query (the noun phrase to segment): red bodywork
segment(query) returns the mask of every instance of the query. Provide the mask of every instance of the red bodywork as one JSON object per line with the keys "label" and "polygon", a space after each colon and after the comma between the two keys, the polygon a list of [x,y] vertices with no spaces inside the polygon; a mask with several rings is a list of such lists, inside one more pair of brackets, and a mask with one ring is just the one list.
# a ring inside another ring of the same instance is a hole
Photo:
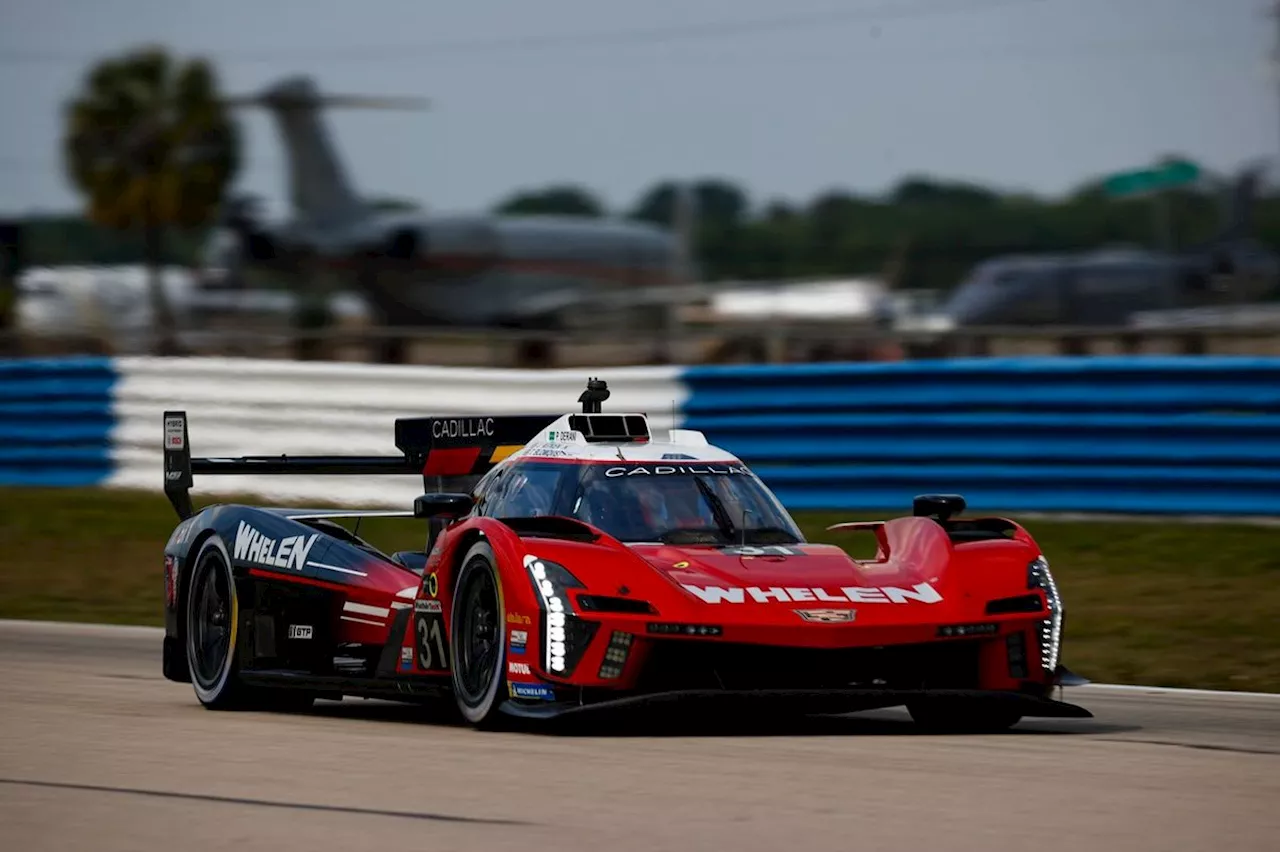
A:
{"label": "red bodywork", "polygon": [[[967,689],[1048,692],[1054,674],[1040,666],[1038,629],[1047,616],[1045,593],[1027,587],[1027,565],[1041,554],[1028,532],[1013,523],[1011,538],[954,544],[943,526],[931,518],[907,517],[880,523],[847,525],[877,538],[877,557],[857,562],[836,546],[813,544],[734,549],[622,543],[602,534],[595,543],[520,535],[498,520],[481,516],[455,524],[439,537],[421,578],[399,568],[359,596],[360,601],[387,607],[406,598],[394,596],[407,576],[417,584],[415,602],[438,601],[447,632],[452,627],[452,580],[467,549],[478,540],[488,541],[498,560],[508,652],[508,682],[606,689],[624,693],[637,689],[656,642],[729,643],[800,649],[845,649],[977,641],[977,676]],[[573,671],[567,675],[550,671],[540,647],[546,615],[524,563],[528,554],[564,567],[583,585],[568,592],[576,618],[600,624]],[[652,613],[586,612],[577,599],[589,594],[649,603]],[[614,631],[633,636],[621,675],[605,679],[600,674]],[[988,601],[1039,595],[1040,611],[987,615]],[[412,621],[399,641],[415,651],[412,675],[447,675],[440,663],[422,669]],[[1025,635],[1025,667],[1012,674],[1005,637],[1014,632]],[[717,627],[715,634],[653,634],[652,624]],[[807,621],[800,610],[831,611],[836,619],[852,609],[852,622]],[[939,636],[942,627],[983,625],[982,635]],[[527,632],[527,652],[518,655],[510,653],[511,630]],[[348,641],[368,642],[373,636],[359,625],[348,625]]]}

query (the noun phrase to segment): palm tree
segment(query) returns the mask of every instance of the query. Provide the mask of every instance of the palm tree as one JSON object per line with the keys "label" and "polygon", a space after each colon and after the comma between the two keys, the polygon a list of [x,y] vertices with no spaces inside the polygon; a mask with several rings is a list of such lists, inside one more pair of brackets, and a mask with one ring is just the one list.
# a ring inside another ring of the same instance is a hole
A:
{"label": "palm tree", "polygon": [[196,228],[214,219],[225,190],[239,167],[239,133],[225,110],[212,66],[198,58],[179,63],[162,48],[144,48],[101,61],[90,69],[67,112],[63,146],[65,166],[72,182],[86,198],[89,218],[107,227],[142,231],[158,350],[163,354],[176,352],[174,317],[162,286],[161,273],[165,230],[172,227]]}

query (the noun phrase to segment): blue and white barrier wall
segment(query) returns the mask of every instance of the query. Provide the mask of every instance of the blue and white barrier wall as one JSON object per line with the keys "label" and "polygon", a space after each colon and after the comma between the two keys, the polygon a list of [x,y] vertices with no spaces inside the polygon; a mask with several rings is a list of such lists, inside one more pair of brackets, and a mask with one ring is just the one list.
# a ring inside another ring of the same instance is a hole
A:
{"label": "blue and white barrier wall", "polygon": [[112,361],[101,357],[47,360],[0,360],[0,485],[41,486],[83,486],[103,484],[113,473],[112,438],[115,425],[114,394],[118,374]]}
{"label": "blue and white barrier wall", "polygon": [[[975,511],[1091,512],[1280,515],[1280,358],[1144,357],[985,359],[858,364],[541,371],[493,370],[225,359],[82,359],[0,362],[0,485],[103,485],[160,489],[160,421],[166,407],[189,411],[192,448],[199,455],[347,453],[392,453],[395,417],[447,413],[552,413],[572,410],[588,376],[599,374],[611,383],[611,407],[649,412],[655,431],[677,424],[699,430],[749,463],[792,509],[905,511],[917,492],[963,492]],[[254,493],[278,500],[337,500],[354,504],[405,506],[421,489],[417,477],[227,477],[197,480],[196,493]]]}
{"label": "blue and white barrier wall", "polygon": [[891,363],[691,368],[682,375],[690,393],[683,409],[686,428],[699,429],[749,463],[791,509],[907,509],[914,494],[932,491],[963,493],[974,510],[1263,515],[1280,514],[1280,358],[1138,357],[975,359]]}

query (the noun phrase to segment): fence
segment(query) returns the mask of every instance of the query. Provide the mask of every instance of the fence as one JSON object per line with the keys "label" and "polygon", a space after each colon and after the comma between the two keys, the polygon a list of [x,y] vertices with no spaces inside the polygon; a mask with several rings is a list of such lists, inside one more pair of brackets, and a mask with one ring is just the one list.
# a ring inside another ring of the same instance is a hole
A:
{"label": "fence", "polygon": [[1280,358],[1102,358],[988,359],[880,364],[694,368],[683,373],[691,393],[684,409],[686,428],[698,429],[748,462],[794,509],[906,509],[913,494],[930,491],[963,492],[974,509],[1066,512],[1280,514]]}
{"label": "fence", "polygon": [[[975,511],[1280,514],[1280,358],[1146,357],[993,359],[781,366],[611,369],[604,374],[614,392],[606,408],[648,411],[656,432],[677,423],[698,430],[749,463],[792,509],[906,511],[914,493],[951,490],[965,494]],[[157,489],[161,486],[160,421],[166,407],[189,411],[192,446],[197,455],[345,453],[392,454],[395,417],[446,413],[549,413],[571,411],[590,371],[520,371],[251,360],[122,358],[0,362],[0,485],[104,485]],[[196,494],[252,493],[284,501],[330,500],[373,505],[406,506],[421,488],[418,478],[229,477],[197,480]]]}

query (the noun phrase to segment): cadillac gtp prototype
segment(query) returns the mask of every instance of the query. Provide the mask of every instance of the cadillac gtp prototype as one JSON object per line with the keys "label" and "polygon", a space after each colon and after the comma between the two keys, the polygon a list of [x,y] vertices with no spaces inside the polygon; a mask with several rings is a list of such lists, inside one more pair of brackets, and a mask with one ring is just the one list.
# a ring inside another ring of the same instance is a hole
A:
{"label": "cadillac gtp prototype", "polygon": [[[1056,685],[1084,682],[1061,666],[1063,607],[1047,560],[1027,530],[1005,518],[958,518],[966,504],[957,494],[916,496],[911,517],[836,525],[830,529],[875,537],[875,557],[858,561],[834,545],[810,543],[771,491],[743,462],[690,429],[654,435],[644,414],[601,413],[608,387],[594,379],[579,399],[583,411],[561,415],[408,418],[395,421],[396,456],[192,458],[185,412],[164,414],[165,490],[181,519],[165,547],[164,675],[192,685],[199,701],[209,708],[301,708],[319,699],[363,696],[411,702],[451,695],[461,716],[476,726],[492,725],[505,716],[550,717],[629,707],[726,707],[731,712],[834,713],[904,705],[918,724],[934,729],[1000,731],[1027,717],[1089,717],[1089,711],[1051,698]],[[194,475],[289,474],[422,475],[425,493],[404,511],[346,511],[216,504],[194,511],[190,497]],[[383,553],[337,521],[370,516],[421,518],[425,545],[422,551]],[[427,487],[441,477],[480,477],[471,490],[446,494]]]}

